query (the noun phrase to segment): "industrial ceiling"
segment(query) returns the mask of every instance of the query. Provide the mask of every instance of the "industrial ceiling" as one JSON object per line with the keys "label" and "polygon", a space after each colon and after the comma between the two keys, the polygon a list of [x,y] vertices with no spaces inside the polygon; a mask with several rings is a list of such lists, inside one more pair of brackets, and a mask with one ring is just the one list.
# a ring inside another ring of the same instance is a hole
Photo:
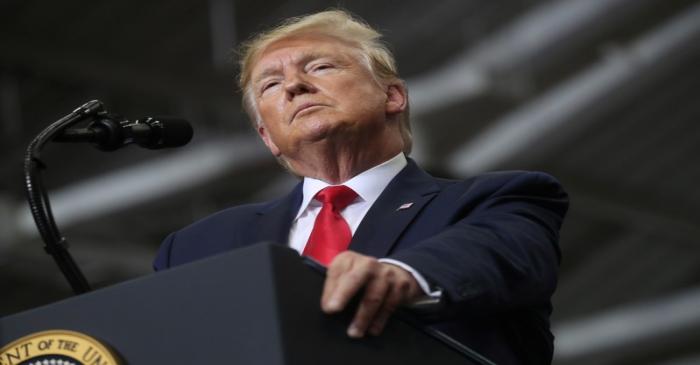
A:
{"label": "industrial ceiling", "polygon": [[0,315],[6,315],[71,296],[71,291],[50,257],[44,253],[23,197],[22,159],[27,144],[40,130],[90,99],[101,99],[109,110],[132,119],[149,115],[178,115],[191,121],[196,131],[192,144],[176,150],[149,151],[130,147],[108,154],[84,145],[51,144],[45,151],[46,179],[56,218],[78,263],[94,287],[106,286],[151,273],[150,263],[161,240],[169,233],[226,206],[278,197],[296,183],[259,142],[242,111],[235,83],[235,46],[256,32],[289,17],[340,6],[362,17],[385,34],[409,87],[415,143],[413,157],[436,176],[463,177],[489,170],[512,169],[542,170],[556,176],[571,194],[572,207],[562,232],[563,259],[552,324],[557,338],[555,364],[700,364],[700,191],[696,184],[700,177],[700,2],[676,0],[634,0],[490,1],[486,0],[400,1],[163,1],[71,1],[7,0],[0,3],[0,219]]}

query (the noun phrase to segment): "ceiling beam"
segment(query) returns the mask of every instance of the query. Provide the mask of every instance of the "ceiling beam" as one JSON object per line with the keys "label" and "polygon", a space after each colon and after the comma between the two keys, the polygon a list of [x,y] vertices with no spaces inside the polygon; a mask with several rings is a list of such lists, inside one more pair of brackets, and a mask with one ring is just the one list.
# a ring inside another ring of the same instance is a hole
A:
{"label": "ceiling beam", "polygon": [[568,0],[546,2],[522,15],[499,32],[486,37],[475,47],[464,51],[443,66],[407,81],[410,91],[412,112],[419,115],[470,99],[503,85],[513,85],[514,74],[524,75],[523,66],[551,60],[554,51],[559,56],[582,47],[589,39],[579,35],[584,34],[590,35],[602,31],[606,25],[617,24],[631,14],[632,10],[642,7],[650,1],[620,0]]}
{"label": "ceiling beam", "polygon": [[238,109],[238,104],[234,97],[234,87],[229,80],[231,92],[216,92],[223,89],[214,87],[226,85],[226,79],[222,77],[212,80],[216,76],[213,72],[209,74],[186,75],[192,77],[170,75],[156,70],[141,70],[105,59],[98,58],[88,52],[84,54],[77,50],[56,49],[55,45],[47,44],[38,45],[14,37],[0,36],[0,42],[6,50],[11,48],[12,52],[0,52],[0,64],[13,68],[19,67],[32,70],[40,71],[42,75],[51,75],[54,79],[82,83],[88,88],[93,86],[108,87],[129,94],[149,95],[178,105],[183,103],[203,106],[219,115],[235,115]]}
{"label": "ceiling beam", "polygon": [[555,350],[555,360],[558,364],[583,363],[602,363],[616,359],[622,359],[632,354],[639,357],[644,353],[652,353],[661,349],[671,343],[679,341],[693,341],[687,334],[700,331],[700,288],[694,288],[684,292],[669,296],[658,300],[635,304],[603,312],[589,317],[562,323],[552,328],[558,341]]}
{"label": "ceiling beam", "polygon": [[[597,217],[614,222],[619,222],[631,227],[664,227],[670,237],[688,240],[695,239],[700,236],[700,228],[697,224],[696,214],[691,208],[681,209],[675,204],[671,207],[662,207],[650,201],[647,197],[637,194],[632,194],[621,189],[590,189],[572,179],[572,182],[566,184],[569,191],[576,201],[575,208],[592,217]],[[588,186],[604,186],[609,187],[609,183],[601,182],[596,184],[592,183]]]}
{"label": "ceiling beam", "polygon": [[[124,210],[139,204],[144,204],[189,189],[201,186],[229,171],[260,163],[266,160],[272,160],[269,153],[258,139],[252,136],[242,136],[223,139],[211,139],[159,158],[152,159],[140,164],[88,179],[78,183],[50,192],[51,205],[59,227],[66,227],[116,211]],[[25,204],[15,203],[14,218],[4,221],[5,235],[11,237],[31,237],[37,234],[34,222]],[[18,239],[8,239],[0,249],[6,248]]]}
{"label": "ceiling beam", "polygon": [[502,118],[456,151],[449,159],[449,168],[459,175],[468,175],[496,168],[508,160],[527,154],[533,156],[580,130],[597,119],[601,113],[613,107],[625,94],[633,91],[642,82],[660,77],[695,53],[700,46],[700,5],[696,5],[640,38],[637,42],[584,71],[538,98]]}

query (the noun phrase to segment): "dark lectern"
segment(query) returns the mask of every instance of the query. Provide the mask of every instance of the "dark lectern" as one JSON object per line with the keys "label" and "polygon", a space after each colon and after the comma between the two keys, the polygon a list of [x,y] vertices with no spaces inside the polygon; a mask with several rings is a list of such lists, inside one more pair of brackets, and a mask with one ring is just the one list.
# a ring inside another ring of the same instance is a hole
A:
{"label": "dark lectern", "polygon": [[0,347],[30,333],[54,329],[71,330],[87,334],[111,346],[127,364],[265,364],[349,364],[489,364],[486,360],[465,348],[460,348],[399,318],[390,322],[382,336],[356,340],[349,339],[344,333],[351,313],[334,316],[323,315],[318,306],[323,277],[306,265],[294,251],[282,246],[263,244],[232,252],[82,295],[43,307],[0,319]]}

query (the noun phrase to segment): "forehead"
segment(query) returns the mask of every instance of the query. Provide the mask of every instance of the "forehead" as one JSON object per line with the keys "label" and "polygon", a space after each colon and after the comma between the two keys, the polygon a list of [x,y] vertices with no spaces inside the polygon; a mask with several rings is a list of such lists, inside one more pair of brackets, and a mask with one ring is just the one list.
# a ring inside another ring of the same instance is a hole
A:
{"label": "forehead", "polygon": [[298,62],[307,59],[313,59],[319,57],[331,56],[356,60],[359,55],[359,49],[356,44],[327,35],[309,34],[295,36],[287,37],[273,42],[268,45],[261,51],[256,59],[251,73],[253,77],[268,69],[280,66],[285,62]]}

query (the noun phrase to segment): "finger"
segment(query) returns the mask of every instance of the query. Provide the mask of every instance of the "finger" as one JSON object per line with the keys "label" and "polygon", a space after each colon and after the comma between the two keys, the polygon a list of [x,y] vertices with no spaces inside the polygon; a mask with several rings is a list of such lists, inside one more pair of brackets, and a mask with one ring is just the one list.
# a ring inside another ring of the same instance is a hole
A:
{"label": "finger", "polygon": [[389,292],[392,284],[383,276],[378,277],[374,277],[367,285],[363,296],[351,324],[348,329],[348,336],[355,338],[363,337],[369,326],[374,320],[380,308],[384,305],[385,299]]}
{"label": "finger", "polygon": [[389,319],[399,306],[407,299],[408,283],[404,282],[393,286],[389,289],[381,308],[378,311],[367,331],[372,335],[377,336],[382,333]]}
{"label": "finger", "polygon": [[353,261],[354,257],[351,255],[345,255],[341,254],[336,257],[328,268],[327,271],[321,298],[321,307],[325,312],[327,307],[330,310],[335,311],[342,310],[342,306],[340,309],[335,309],[336,302],[331,305],[331,299],[338,285],[338,282],[341,276],[346,272],[352,270]]}
{"label": "finger", "polygon": [[327,313],[335,313],[343,310],[352,297],[367,283],[373,274],[370,262],[354,259],[348,270],[341,270],[336,279],[331,283],[329,283],[328,294],[328,299],[322,302],[322,309]]}

